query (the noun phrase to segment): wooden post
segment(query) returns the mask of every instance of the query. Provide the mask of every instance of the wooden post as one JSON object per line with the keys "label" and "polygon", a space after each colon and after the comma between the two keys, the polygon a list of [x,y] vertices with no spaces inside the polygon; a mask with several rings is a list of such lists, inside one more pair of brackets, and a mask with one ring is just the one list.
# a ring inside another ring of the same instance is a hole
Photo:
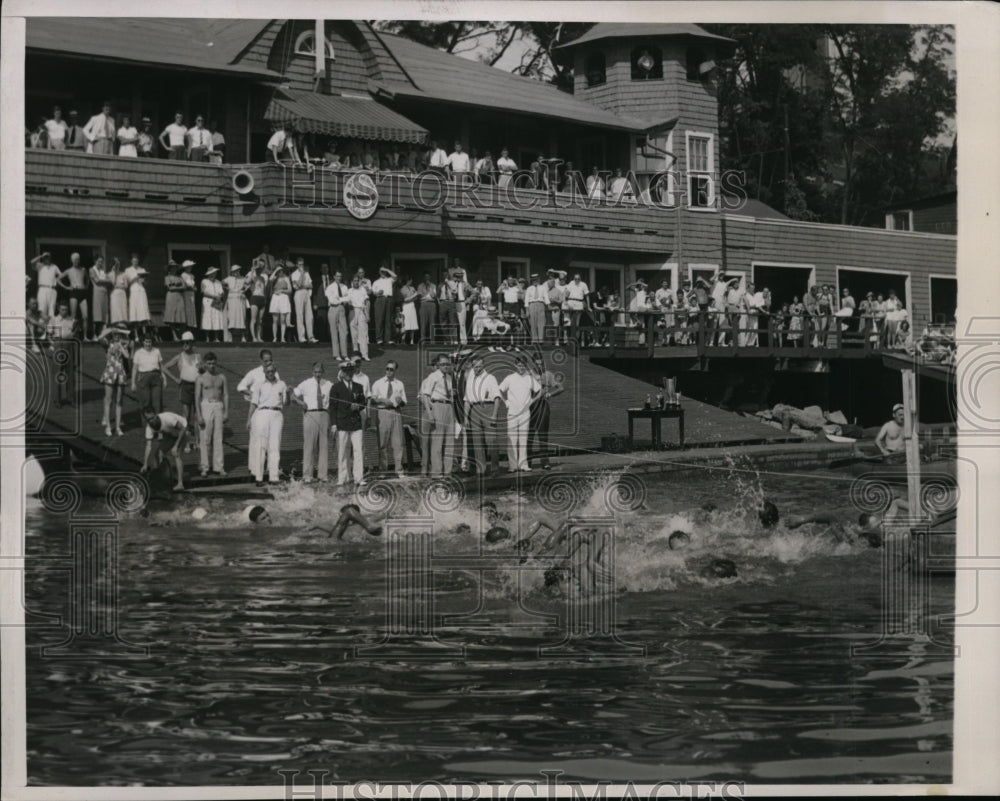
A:
{"label": "wooden post", "polygon": [[910,521],[915,523],[921,518],[920,497],[920,465],[917,397],[915,372],[913,368],[901,370],[904,413],[904,436],[907,471],[907,498]]}

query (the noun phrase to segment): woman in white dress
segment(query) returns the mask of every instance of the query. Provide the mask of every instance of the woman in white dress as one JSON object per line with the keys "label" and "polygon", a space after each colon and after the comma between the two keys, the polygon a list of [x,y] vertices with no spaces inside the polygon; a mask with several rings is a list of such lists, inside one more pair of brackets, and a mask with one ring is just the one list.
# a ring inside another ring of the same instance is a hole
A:
{"label": "woman in white dress", "polygon": [[499,172],[499,187],[505,187],[511,182],[513,174],[517,169],[517,165],[510,157],[507,148],[502,148],[500,158],[496,161],[496,166]]}
{"label": "woman in white dress", "polygon": [[119,156],[137,158],[138,131],[131,123],[129,115],[123,115],[122,125],[117,132],[117,137],[119,144]]}
{"label": "woman in white dress", "polygon": [[128,301],[129,278],[121,268],[120,261],[116,258],[108,272],[108,276],[113,288],[110,297],[110,323],[115,326],[127,326],[129,322]]}
{"label": "woman in white dress", "polygon": [[225,316],[226,318],[225,341],[235,341],[238,333],[242,342],[246,342],[246,316],[247,300],[245,296],[246,280],[241,275],[242,269],[240,265],[235,264],[230,267],[230,275],[223,281],[226,291]]}
{"label": "woman in white dress", "polygon": [[131,257],[131,264],[125,271],[129,286],[128,314],[129,326],[135,331],[137,339],[147,334],[151,317],[144,282],[147,272],[139,263],[139,256],[133,253]]}
{"label": "woman in white dress", "polygon": [[219,270],[215,267],[210,267],[201,282],[202,304],[202,316],[201,327],[205,334],[206,341],[215,342],[222,342],[222,335],[225,325],[224,307],[225,303],[225,291],[221,282],[217,278]]}
{"label": "woman in white dress", "polygon": [[290,296],[291,292],[291,284],[282,266],[275,269],[272,287],[272,292],[269,310],[272,316],[272,341],[276,343],[284,343],[291,310]]}
{"label": "woman in white dress", "polygon": [[598,167],[594,166],[586,181],[587,193],[588,198],[596,200],[603,200],[605,197],[605,183],[599,172]]}
{"label": "woman in white dress", "polygon": [[413,286],[413,278],[407,278],[401,289],[403,321],[403,344],[416,344],[416,337],[419,327],[416,306],[417,291]]}

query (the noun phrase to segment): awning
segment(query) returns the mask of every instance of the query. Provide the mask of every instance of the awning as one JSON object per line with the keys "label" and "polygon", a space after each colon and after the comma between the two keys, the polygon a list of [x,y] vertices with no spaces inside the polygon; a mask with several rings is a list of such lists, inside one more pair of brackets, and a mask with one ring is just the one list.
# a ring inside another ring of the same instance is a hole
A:
{"label": "awning", "polygon": [[324,134],[346,138],[415,143],[424,143],[429,131],[371,98],[334,96],[304,91],[280,90],[273,97],[264,116],[267,120],[279,124],[291,122],[299,132]]}

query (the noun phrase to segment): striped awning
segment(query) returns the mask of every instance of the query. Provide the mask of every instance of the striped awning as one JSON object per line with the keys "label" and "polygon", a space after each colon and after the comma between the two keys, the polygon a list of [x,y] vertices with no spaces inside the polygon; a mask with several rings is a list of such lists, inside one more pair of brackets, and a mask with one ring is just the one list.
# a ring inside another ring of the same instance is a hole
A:
{"label": "striped awning", "polygon": [[277,125],[290,121],[299,132],[325,134],[345,138],[414,143],[423,143],[428,135],[427,130],[376,101],[368,98],[334,96],[304,91],[280,90],[273,97],[265,113],[265,118]]}

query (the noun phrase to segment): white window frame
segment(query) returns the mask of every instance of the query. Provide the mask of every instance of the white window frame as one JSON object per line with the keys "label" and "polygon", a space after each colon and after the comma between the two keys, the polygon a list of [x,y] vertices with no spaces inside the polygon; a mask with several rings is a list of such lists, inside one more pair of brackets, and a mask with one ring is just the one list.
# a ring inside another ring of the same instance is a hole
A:
{"label": "white window frame", "polygon": [[[644,271],[654,271],[669,272],[671,289],[676,295],[679,285],[679,264],[675,261],[668,261],[661,263],[634,263],[628,265],[630,283],[634,283],[637,279],[637,272],[641,270]],[[660,288],[658,284],[656,287],[650,286],[650,291],[653,293]]]}
{"label": "white window frame", "polygon": [[228,271],[232,264],[231,257],[231,247],[228,245],[217,245],[202,243],[189,243],[167,242],[167,255],[168,261],[173,258],[173,250],[191,250],[196,251],[217,252],[225,254],[225,260],[224,264],[220,264],[220,272],[223,270]]}
{"label": "white window frame", "polygon": [[[882,269],[857,267],[855,266],[838,264],[834,266],[835,276],[836,295],[838,302],[841,296],[840,271],[843,270],[880,274],[902,275],[906,277],[906,289],[905,308],[910,316],[911,328],[914,324],[913,316],[914,312],[912,301],[912,271],[883,268]],[[929,307],[927,312],[929,315]]]}
{"label": "white window frame", "polygon": [[[305,55],[311,57],[315,57],[315,44],[313,52],[301,50],[302,43],[311,36],[315,42],[315,28],[309,28],[304,30],[297,36],[294,47],[294,55]],[[335,60],[335,52],[333,46],[328,37],[324,37],[325,59],[330,60]]]}
{"label": "white window frame", "polygon": [[[717,197],[715,171],[715,135],[709,132],[685,131],[685,192],[687,199],[686,205],[688,209],[697,210],[717,210]],[[693,169],[691,163],[691,138],[707,139],[707,171]],[[708,179],[709,185],[709,201],[707,206],[696,206],[692,204],[694,194],[691,190],[691,180],[696,177],[704,177]]]}
{"label": "white window frame", "polygon": [[[928,323],[934,323],[934,319],[933,314],[934,310],[933,305],[933,279],[945,279],[955,281],[957,291],[958,279],[957,275],[953,275],[936,273],[930,273],[928,276],[928,304],[927,319]],[[911,322],[911,330],[912,328],[912,320]]]}
{"label": "white window frame", "polygon": [[[886,230],[898,230],[908,232],[913,232],[913,213],[912,209],[903,209],[892,212],[888,212],[885,219],[886,223]],[[898,229],[895,225],[895,216],[899,214],[906,214],[907,218],[908,228],[904,229]]]}
{"label": "white window frame", "polygon": [[[56,245],[78,245],[82,247],[98,247],[101,252],[101,257],[104,258],[106,267],[108,263],[107,248],[107,240],[103,239],[97,239],[37,236],[35,239],[35,248],[36,254],[43,252],[40,250],[42,243]],[[65,269],[64,265],[59,269]],[[91,265],[84,265],[88,267]]]}
{"label": "white window frame", "polygon": [[[394,252],[390,254],[390,262],[392,270],[398,277],[399,273],[396,267],[397,259],[402,260],[425,260],[429,261],[439,259],[443,261],[446,270],[449,263],[449,257],[447,253]],[[431,275],[435,281],[440,280],[440,276]]]}

